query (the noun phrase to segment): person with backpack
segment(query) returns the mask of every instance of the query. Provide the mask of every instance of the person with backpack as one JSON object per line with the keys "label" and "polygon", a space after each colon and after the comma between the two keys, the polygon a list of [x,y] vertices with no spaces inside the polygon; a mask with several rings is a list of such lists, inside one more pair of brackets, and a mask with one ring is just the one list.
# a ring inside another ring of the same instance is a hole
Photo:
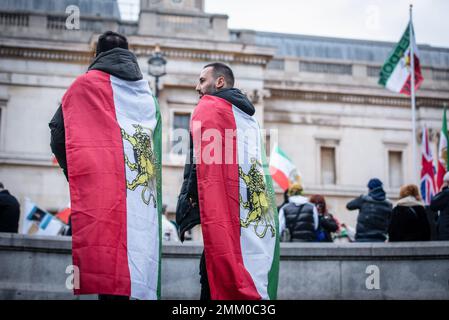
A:
{"label": "person with backpack", "polygon": [[319,227],[317,231],[317,242],[333,242],[332,233],[336,232],[339,228],[338,224],[333,215],[329,213],[327,207],[326,202],[324,197],[320,195],[314,195],[310,197],[310,203],[314,203],[318,211],[319,219]]}
{"label": "person with backpack", "polygon": [[303,187],[298,183],[293,183],[288,190],[288,203],[283,206],[279,212],[280,230],[281,237],[283,241],[298,242],[315,242],[317,238],[317,232],[319,224],[318,212],[316,206],[303,196]]}

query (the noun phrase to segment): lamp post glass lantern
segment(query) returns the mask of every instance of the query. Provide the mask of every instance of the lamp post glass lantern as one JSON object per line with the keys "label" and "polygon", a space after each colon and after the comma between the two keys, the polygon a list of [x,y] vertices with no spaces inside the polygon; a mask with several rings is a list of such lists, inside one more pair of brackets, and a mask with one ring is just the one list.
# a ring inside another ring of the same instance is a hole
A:
{"label": "lamp post glass lantern", "polygon": [[155,95],[158,99],[159,95],[159,77],[165,76],[166,72],[166,64],[167,62],[160,51],[159,47],[157,46],[154,52],[150,57],[148,61],[149,66],[148,71],[149,75],[153,76],[155,79]]}

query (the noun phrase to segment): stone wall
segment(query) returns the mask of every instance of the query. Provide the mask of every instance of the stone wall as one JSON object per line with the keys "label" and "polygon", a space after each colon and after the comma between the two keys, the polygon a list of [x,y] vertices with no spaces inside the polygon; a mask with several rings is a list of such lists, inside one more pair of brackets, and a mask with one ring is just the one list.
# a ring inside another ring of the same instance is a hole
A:
{"label": "stone wall", "polygon": [[[376,243],[318,244],[282,243],[278,299],[449,299],[449,242],[415,242],[413,243]],[[0,299],[97,299],[93,296],[75,297],[65,286],[68,275],[65,270],[71,263],[71,239],[67,237],[37,237],[0,233]],[[189,242],[182,244],[163,243],[162,262],[162,299],[198,299],[200,291],[198,268],[202,247],[201,243]]]}

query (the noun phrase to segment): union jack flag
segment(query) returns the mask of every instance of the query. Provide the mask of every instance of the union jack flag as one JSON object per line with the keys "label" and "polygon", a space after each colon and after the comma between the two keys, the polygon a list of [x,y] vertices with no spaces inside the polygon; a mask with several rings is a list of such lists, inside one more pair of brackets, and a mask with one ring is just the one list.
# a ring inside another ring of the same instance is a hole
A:
{"label": "union jack flag", "polygon": [[428,130],[425,126],[423,130],[422,141],[422,154],[421,177],[421,193],[423,201],[426,205],[430,205],[430,202],[436,191],[435,174],[435,170],[432,152],[429,143],[428,134]]}

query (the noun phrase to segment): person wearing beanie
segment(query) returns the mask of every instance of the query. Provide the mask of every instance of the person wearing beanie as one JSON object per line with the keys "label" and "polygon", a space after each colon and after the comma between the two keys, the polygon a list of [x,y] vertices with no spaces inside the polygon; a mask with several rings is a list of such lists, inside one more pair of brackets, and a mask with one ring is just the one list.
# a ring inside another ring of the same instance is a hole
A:
{"label": "person wearing beanie", "polygon": [[431,236],[430,227],[425,208],[420,196],[417,185],[412,184],[401,186],[400,193],[400,199],[397,203],[396,207],[393,210],[389,226],[389,242],[404,241],[429,241]]}
{"label": "person wearing beanie", "polygon": [[449,172],[447,172],[443,179],[443,184],[440,192],[432,198],[430,206],[431,210],[438,213],[437,230],[437,240],[449,240]]}
{"label": "person wearing beanie", "polygon": [[346,206],[348,210],[359,210],[357,221],[355,238],[357,242],[383,242],[387,239],[388,225],[392,210],[392,203],[386,199],[386,194],[383,188],[383,184],[379,178],[373,178],[367,183],[368,191],[368,195],[362,195],[351,201]]}
{"label": "person wearing beanie", "polygon": [[283,241],[300,242],[312,242],[316,241],[316,231],[319,225],[318,211],[314,204],[310,203],[307,198],[303,196],[303,186],[298,183],[293,183],[289,188],[287,193],[288,195],[288,203],[281,208],[279,214],[279,222],[280,231]]}

